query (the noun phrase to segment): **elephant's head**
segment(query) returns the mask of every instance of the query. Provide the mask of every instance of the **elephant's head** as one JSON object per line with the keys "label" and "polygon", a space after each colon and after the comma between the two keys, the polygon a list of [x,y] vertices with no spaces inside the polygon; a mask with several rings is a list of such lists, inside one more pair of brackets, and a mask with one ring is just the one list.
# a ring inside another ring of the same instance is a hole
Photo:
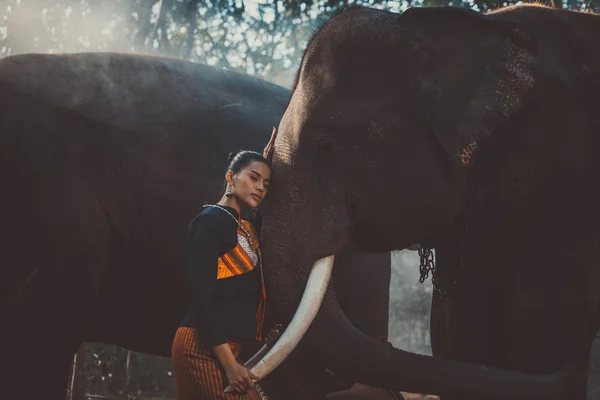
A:
{"label": "elephant's head", "polygon": [[[519,110],[534,82],[535,41],[514,24],[467,10],[452,8],[410,9],[401,15],[369,9],[355,9],[339,14],[322,27],[312,39],[304,55],[293,94],[277,132],[272,162],[273,183],[263,224],[262,239],[268,295],[278,317],[286,323],[293,316],[306,285],[308,299],[319,296],[319,282],[306,283],[314,263],[322,271],[326,287],[329,260],[346,246],[359,246],[365,250],[384,251],[404,248],[446,231],[462,210],[471,163],[492,133]],[[329,290],[305,340],[331,369],[371,385],[420,393],[468,393],[501,397],[542,396],[558,399],[563,384],[558,375],[542,378],[406,353],[368,337],[351,325],[340,310],[333,291]],[[289,333],[278,351],[286,355],[298,338]],[[310,319],[293,326],[302,334]],[[318,308],[309,302],[300,308],[309,312]]]}

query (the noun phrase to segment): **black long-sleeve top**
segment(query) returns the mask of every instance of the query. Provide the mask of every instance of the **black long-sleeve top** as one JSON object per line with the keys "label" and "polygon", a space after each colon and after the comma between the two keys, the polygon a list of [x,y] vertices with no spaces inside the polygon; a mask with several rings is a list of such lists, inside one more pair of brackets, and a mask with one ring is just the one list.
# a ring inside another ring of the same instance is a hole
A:
{"label": "black long-sleeve top", "polygon": [[[188,279],[190,294],[190,305],[179,326],[196,327],[201,340],[205,345],[212,346],[225,343],[229,340],[250,340],[256,338],[256,311],[261,298],[261,286],[260,271],[258,267],[247,273],[217,280],[218,257],[234,249],[238,242],[236,221],[224,211],[215,207],[208,207],[195,218],[190,225],[188,269]],[[234,217],[239,218],[235,208],[225,207]]]}

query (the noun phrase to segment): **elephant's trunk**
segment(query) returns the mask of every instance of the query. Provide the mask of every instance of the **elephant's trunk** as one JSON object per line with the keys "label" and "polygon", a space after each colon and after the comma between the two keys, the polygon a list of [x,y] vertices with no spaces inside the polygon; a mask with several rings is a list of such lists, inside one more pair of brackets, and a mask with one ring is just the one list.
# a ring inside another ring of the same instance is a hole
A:
{"label": "elephant's trunk", "polygon": [[[405,352],[367,336],[353,326],[343,313],[332,290],[329,290],[319,311],[312,325],[305,336],[306,343],[320,360],[332,370],[369,385],[379,387],[416,393],[443,395],[467,395],[500,398],[531,399],[562,399],[568,383],[560,374],[544,377],[526,375],[519,372],[496,369],[468,363],[447,360]],[[273,359],[283,360],[282,354],[288,355],[291,350],[288,341],[272,354]],[[272,367],[277,367],[268,359],[264,359],[265,363]],[[286,296],[297,297],[296,294],[287,293]]]}

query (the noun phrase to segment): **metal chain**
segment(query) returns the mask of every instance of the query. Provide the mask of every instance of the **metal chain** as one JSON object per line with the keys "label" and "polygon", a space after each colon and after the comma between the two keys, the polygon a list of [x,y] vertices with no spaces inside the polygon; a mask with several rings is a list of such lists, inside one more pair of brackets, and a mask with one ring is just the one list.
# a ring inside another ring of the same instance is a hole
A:
{"label": "metal chain", "polygon": [[441,290],[439,286],[439,282],[435,265],[435,261],[432,249],[419,245],[418,253],[420,257],[420,276],[419,280],[421,284],[428,278],[430,271],[432,276],[432,284],[435,291],[442,297],[445,297],[449,294],[446,292]]}
{"label": "metal chain", "polygon": [[418,252],[420,259],[420,268],[419,266],[420,274],[420,280],[419,278],[420,283],[424,283],[424,281],[428,278],[430,270],[433,273],[435,269],[435,261],[433,257],[431,249],[425,247],[419,244]]}

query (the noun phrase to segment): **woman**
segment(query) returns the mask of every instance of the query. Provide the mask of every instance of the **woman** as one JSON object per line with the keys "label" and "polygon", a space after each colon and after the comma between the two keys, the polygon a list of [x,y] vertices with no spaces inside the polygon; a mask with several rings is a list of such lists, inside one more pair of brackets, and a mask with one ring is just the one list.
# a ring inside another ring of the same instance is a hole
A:
{"label": "woman", "polygon": [[[190,305],[176,333],[172,349],[172,360],[178,400],[223,399],[261,399],[252,380],[257,378],[236,360],[244,341],[260,339],[266,298],[257,232],[251,223],[241,218],[242,212],[257,208],[267,194],[270,181],[270,169],[267,159],[261,154],[249,150],[230,154],[228,170],[226,174],[226,190],[220,201],[214,205],[208,205],[190,224],[190,245],[188,277],[191,290]],[[223,393],[228,384],[232,386],[238,393]]]}

